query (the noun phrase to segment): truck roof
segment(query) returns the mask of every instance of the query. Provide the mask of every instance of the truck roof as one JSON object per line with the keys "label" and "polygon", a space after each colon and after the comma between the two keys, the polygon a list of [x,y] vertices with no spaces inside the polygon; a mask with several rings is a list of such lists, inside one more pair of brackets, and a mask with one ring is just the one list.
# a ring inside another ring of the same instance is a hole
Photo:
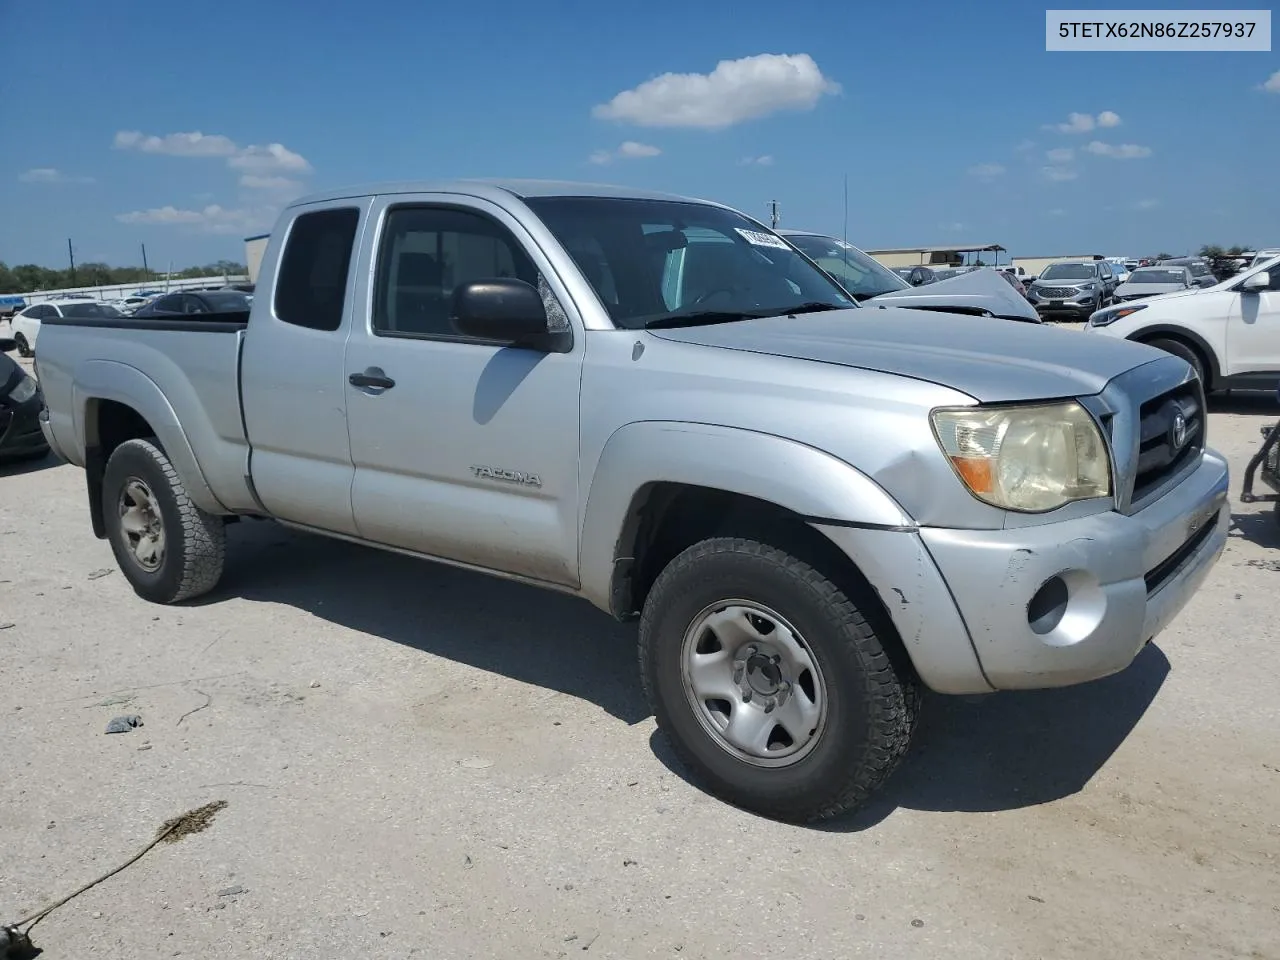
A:
{"label": "truck roof", "polygon": [[673,194],[613,185],[567,181],[526,179],[457,179],[443,180],[394,181],[360,184],[311,194],[292,201],[290,207],[341,199],[367,196],[416,193],[457,193],[494,199],[501,192],[522,198],[574,196],[709,203],[716,206],[723,206],[712,202]]}

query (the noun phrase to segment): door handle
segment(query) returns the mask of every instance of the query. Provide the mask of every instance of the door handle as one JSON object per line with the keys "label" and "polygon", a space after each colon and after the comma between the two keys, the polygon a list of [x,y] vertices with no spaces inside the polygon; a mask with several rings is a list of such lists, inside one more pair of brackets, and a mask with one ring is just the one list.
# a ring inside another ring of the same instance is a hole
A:
{"label": "door handle", "polygon": [[375,368],[371,368],[362,373],[354,373],[348,376],[349,381],[353,386],[366,388],[389,389],[395,386],[395,380],[387,376],[381,371]]}

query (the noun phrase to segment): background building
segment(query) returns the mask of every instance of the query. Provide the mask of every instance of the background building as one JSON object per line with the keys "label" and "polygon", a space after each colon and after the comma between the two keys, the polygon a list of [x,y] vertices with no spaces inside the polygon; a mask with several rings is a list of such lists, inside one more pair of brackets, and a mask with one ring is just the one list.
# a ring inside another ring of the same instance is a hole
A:
{"label": "background building", "polygon": [[957,266],[981,261],[984,265],[997,265],[1000,254],[1007,251],[999,244],[969,245],[948,245],[911,248],[866,249],[865,252],[887,268],[921,265],[936,265]]}

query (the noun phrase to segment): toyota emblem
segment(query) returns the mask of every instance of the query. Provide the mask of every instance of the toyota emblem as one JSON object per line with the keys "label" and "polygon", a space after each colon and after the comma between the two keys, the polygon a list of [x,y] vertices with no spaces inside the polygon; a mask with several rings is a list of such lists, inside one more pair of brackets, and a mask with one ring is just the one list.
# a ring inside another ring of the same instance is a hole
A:
{"label": "toyota emblem", "polygon": [[1185,416],[1181,410],[1177,410],[1174,414],[1171,426],[1170,436],[1174,450],[1180,450],[1185,444],[1187,440],[1187,421]]}

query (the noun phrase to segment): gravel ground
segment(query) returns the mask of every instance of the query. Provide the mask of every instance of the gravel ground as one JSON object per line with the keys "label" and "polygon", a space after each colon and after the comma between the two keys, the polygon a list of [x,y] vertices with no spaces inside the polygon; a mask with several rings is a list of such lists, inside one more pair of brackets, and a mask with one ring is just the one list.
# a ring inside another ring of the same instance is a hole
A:
{"label": "gravel ground", "polygon": [[[57,910],[33,931],[47,958],[335,958],[787,957],[1280,958],[1280,625],[1280,530],[1268,509],[1239,506],[1229,549],[1200,594],[1128,671],[1102,682],[1052,693],[929,700],[916,749],[873,807],[838,825],[808,830],[761,820],[710,799],[688,783],[655,732],[636,680],[634,632],[573,599],[251,522],[232,527],[228,576],[208,602],[177,608],[151,606],[133,596],[106,545],[91,536],[79,470],[49,462],[0,474],[0,626],[0,733],[0,921],[17,920],[127,859],[170,818],[211,801],[227,801],[206,831],[158,846],[136,864]],[[1274,405],[1272,400],[1221,402],[1210,435],[1239,473]],[[145,725],[124,735],[104,735],[108,720],[139,713]]]}

